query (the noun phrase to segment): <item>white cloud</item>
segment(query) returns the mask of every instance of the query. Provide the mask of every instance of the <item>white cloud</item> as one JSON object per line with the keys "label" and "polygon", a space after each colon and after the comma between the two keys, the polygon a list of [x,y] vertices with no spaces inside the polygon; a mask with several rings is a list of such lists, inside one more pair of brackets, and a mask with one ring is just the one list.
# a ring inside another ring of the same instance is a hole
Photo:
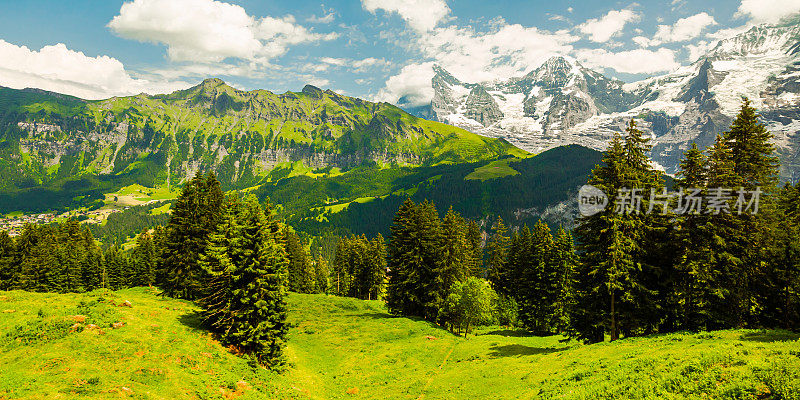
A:
{"label": "white cloud", "polygon": [[792,15],[800,12],[800,1],[796,0],[742,0],[737,12],[736,16],[745,16],[750,18],[757,23],[775,23],[779,21],[784,17]]}
{"label": "white cloud", "polygon": [[688,52],[688,58],[690,62],[694,62],[707,53],[716,43],[716,41],[710,41],[702,40],[694,44],[690,44],[685,47]]}
{"label": "white cloud", "polygon": [[649,45],[658,45],[664,43],[680,42],[690,40],[699,37],[703,30],[710,26],[718,24],[713,17],[703,12],[689,17],[679,19],[674,25],[659,25],[656,33]]}
{"label": "white cloud", "polygon": [[548,58],[556,54],[568,54],[573,50],[571,43],[580,39],[566,31],[549,32],[516,24],[508,24],[502,19],[492,20],[489,31],[480,32],[471,27],[461,27],[451,26],[439,28],[420,34],[407,45],[410,51],[419,52],[423,59],[405,67],[397,74],[391,77],[375,98],[381,101],[395,102],[402,97],[410,104],[415,106],[425,104],[432,99],[433,93],[430,80],[433,75],[432,66],[437,63],[456,76],[468,82],[483,82],[519,76],[537,67]]}
{"label": "white cloud", "polygon": [[333,22],[335,18],[335,13],[331,12],[320,17],[314,16],[309,17],[305,20],[308,22],[313,23],[325,24]]}
{"label": "white cloud", "polygon": [[581,33],[585,35],[591,40],[595,42],[604,42],[621,33],[624,27],[627,23],[639,21],[641,18],[639,14],[629,9],[613,10],[600,18],[590,19],[576,27]]}
{"label": "white cloud", "polygon": [[43,47],[38,51],[9,43],[0,39],[0,85],[18,89],[32,87],[72,95],[86,99],[102,99],[114,96],[139,94],[143,92],[152,93],[164,93],[192,86],[186,82],[176,81],[168,83],[164,81],[152,81],[130,77],[119,60],[106,56],[90,57],[81,52],[71,50],[61,43]]}
{"label": "white cloud", "polygon": [[364,9],[374,14],[379,9],[383,10],[388,13],[394,12],[400,15],[408,24],[412,28],[420,32],[428,31],[432,29],[443,19],[450,13],[450,9],[447,5],[444,0],[361,0]]}
{"label": "white cloud", "polygon": [[403,67],[397,75],[391,77],[387,80],[386,85],[373,99],[375,101],[383,101],[391,103],[397,103],[399,98],[405,98],[405,102],[411,106],[419,106],[427,104],[433,98],[434,92],[431,84],[431,80],[434,74],[433,69],[434,62],[425,62],[427,63],[413,64]]}
{"label": "white cloud", "polygon": [[120,36],[145,42],[162,43],[167,46],[169,58],[174,61],[220,62],[228,58],[235,58],[265,63],[271,58],[285,54],[290,45],[334,39],[336,34],[321,34],[315,33],[296,23],[292,16],[280,18],[266,17],[258,19],[249,15],[240,6],[213,0],[134,0],[123,4],[118,15],[109,22],[108,27]]}
{"label": "white cloud", "polygon": [[382,67],[390,64],[385,59],[370,57],[358,60],[346,58],[323,57],[319,59],[320,64],[312,64],[308,67],[317,71],[326,71],[330,65],[337,68],[348,68],[353,72],[364,72],[372,68]]}
{"label": "white cloud", "polygon": [[509,78],[513,76],[517,76],[536,67],[553,54],[568,54],[572,49],[571,43],[579,39],[566,31],[550,32],[540,30],[535,27],[527,27],[517,24],[506,24],[503,20],[494,30],[487,32],[477,32],[470,27],[459,28],[455,27],[439,28],[423,36],[413,45],[429,59],[434,60],[455,75],[469,82],[478,82]]}
{"label": "white cloud", "polygon": [[330,82],[328,79],[324,78],[312,77],[310,77],[306,79],[308,84],[315,86],[321,87],[322,86],[326,86],[330,84]]}
{"label": "white cloud", "polygon": [[739,34],[743,33],[748,30],[753,26],[751,25],[748,24],[737,27],[721,29],[711,33],[708,33],[706,36],[710,38],[718,40],[725,39],[735,36]]}
{"label": "white cloud", "polygon": [[640,74],[670,71],[681,66],[675,59],[675,53],[668,49],[662,48],[655,51],[644,49],[639,49],[614,53],[603,49],[584,49],[576,51],[577,58],[585,65],[592,68],[610,68],[622,73]]}

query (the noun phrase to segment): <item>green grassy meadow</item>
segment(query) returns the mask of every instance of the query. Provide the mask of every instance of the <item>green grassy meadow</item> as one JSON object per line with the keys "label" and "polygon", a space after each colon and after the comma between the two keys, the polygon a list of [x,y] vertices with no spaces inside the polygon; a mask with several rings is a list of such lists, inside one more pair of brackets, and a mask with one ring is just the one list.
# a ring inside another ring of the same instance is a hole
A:
{"label": "green grassy meadow", "polygon": [[[143,399],[695,399],[800,399],[800,334],[783,331],[736,330],[658,335],[586,346],[559,336],[539,337],[500,327],[484,327],[465,340],[424,321],[390,316],[381,302],[317,295],[289,295],[291,329],[287,349],[288,369],[282,374],[251,367],[246,360],[231,353],[198,325],[193,303],[162,298],[146,287],[113,292],[97,291],[85,294],[40,294],[18,291],[0,292],[0,399],[138,398]],[[70,331],[78,315],[85,316],[84,324]],[[110,324],[125,322],[124,326],[113,329]],[[133,307],[115,306],[128,300]]]}

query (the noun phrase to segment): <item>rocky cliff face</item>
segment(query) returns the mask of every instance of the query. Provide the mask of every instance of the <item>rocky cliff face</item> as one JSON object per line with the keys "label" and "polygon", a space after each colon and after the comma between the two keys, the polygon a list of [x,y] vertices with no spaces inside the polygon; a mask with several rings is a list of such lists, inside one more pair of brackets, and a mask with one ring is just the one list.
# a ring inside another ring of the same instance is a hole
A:
{"label": "rocky cliff face", "polygon": [[[800,21],[782,25],[758,26],[736,36],[722,40],[709,52],[694,63],[671,73],[628,84],[607,77],[582,65],[569,57],[554,57],[522,77],[489,84],[461,82],[441,68],[436,68],[432,83],[435,93],[429,112],[437,119],[484,135],[504,138],[524,149],[535,152],[566,144],[579,144],[603,151],[611,137],[623,130],[629,118],[637,118],[640,127],[653,137],[653,158],[669,172],[675,172],[683,153],[693,141],[704,147],[712,143],[715,135],[727,129],[740,106],[742,96],[747,96],[758,109],[764,122],[773,133],[782,161],[781,173],[784,178],[797,177],[800,166],[800,43]],[[500,109],[491,119],[485,119],[486,97],[479,103],[467,101],[476,87],[484,87]]]}

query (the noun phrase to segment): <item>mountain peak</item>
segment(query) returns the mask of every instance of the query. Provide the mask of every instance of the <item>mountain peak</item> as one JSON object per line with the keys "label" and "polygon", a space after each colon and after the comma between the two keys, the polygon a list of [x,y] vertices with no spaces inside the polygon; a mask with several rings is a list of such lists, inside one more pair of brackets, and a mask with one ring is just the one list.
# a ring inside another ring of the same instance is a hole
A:
{"label": "mountain peak", "polygon": [[308,84],[302,88],[302,93],[303,93],[310,96],[315,98],[319,98],[323,96],[323,91],[319,88],[315,86]]}
{"label": "mountain peak", "polygon": [[200,85],[200,86],[205,87],[217,87],[222,85],[226,85],[226,83],[222,80],[218,78],[206,78]]}

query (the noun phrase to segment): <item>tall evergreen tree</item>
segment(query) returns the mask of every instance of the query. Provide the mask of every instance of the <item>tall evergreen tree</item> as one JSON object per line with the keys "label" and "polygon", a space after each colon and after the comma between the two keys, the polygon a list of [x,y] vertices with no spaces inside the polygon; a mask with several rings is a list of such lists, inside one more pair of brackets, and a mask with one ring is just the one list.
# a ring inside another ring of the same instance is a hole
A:
{"label": "tall evergreen tree", "polygon": [[210,173],[205,176],[199,173],[186,184],[173,207],[173,211],[166,229],[165,247],[161,257],[161,275],[164,279],[160,284],[166,295],[180,298],[195,299],[201,296],[208,277],[198,263],[199,254],[203,254],[208,237],[216,229],[221,213],[223,197],[219,184],[214,174]]}
{"label": "tall evergreen tree", "polygon": [[231,274],[232,297],[230,301],[232,313],[230,326],[226,330],[223,336],[224,340],[241,348],[248,353],[253,354],[260,363],[268,367],[275,368],[279,367],[285,362],[283,354],[288,327],[286,320],[287,315],[286,294],[287,257],[281,234],[281,227],[268,202],[262,210],[255,198],[251,196],[246,199],[239,221],[241,228],[241,261]]}
{"label": "tall evergreen tree", "polygon": [[401,206],[394,218],[387,250],[388,255],[389,283],[387,293],[387,304],[390,311],[396,314],[421,316],[429,320],[435,320],[438,315],[438,306],[441,302],[437,298],[439,284],[436,279],[436,271],[439,251],[441,222],[433,204],[426,202],[416,205],[408,198]]}
{"label": "tall evergreen tree", "polygon": [[136,240],[136,246],[132,249],[131,259],[132,267],[134,271],[134,276],[131,286],[147,286],[155,283],[155,276],[158,254],[153,238],[150,232],[146,229],[140,233]]}
{"label": "tall evergreen tree", "polygon": [[509,295],[512,288],[511,277],[508,271],[508,256],[511,240],[508,235],[508,230],[499,216],[492,229],[492,234],[487,243],[486,250],[487,259],[486,260],[487,271],[486,272],[487,278],[495,291],[505,296]]}
{"label": "tall evergreen tree", "polygon": [[6,231],[0,231],[0,290],[7,290],[11,289],[19,278],[18,266],[15,262],[16,248],[15,244],[13,240]]}
{"label": "tall evergreen tree", "polygon": [[303,243],[297,234],[287,227],[284,233],[284,240],[286,244],[286,249],[289,261],[288,274],[288,289],[300,293],[314,293],[317,291],[316,284],[316,273]]}
{"label": "tall evergreen tree", "polygon": [[569,327],[569,314],[574,306],[575,297],[574,292],[575,280],[575,276],[577,265],[577,258],[574,248],[574,241],[571,233],[560,227],[554,241],[552,262],[555,269],[555,277],[554,281],[556,285],[555,300],[553,306],[551,325],[558,332],[567,332]]}

